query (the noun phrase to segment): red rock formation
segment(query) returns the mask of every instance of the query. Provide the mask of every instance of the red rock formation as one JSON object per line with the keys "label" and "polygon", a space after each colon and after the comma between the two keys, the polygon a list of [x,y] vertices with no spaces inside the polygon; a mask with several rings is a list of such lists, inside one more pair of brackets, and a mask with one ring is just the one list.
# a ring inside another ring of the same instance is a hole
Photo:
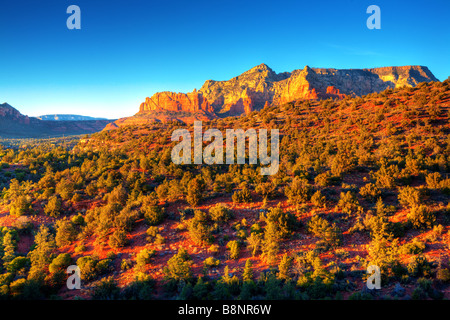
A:
{"label": "red rock formation", "polygon": [[145,102],[142,103],[140,107],[140,113],[150,111],[182,111],[194,113],[199,111],[210,112],[210,113],[214,112],[208,101],[204,98],[202,94],[194,90],[194,92],[185,94],[185,93],[164,92],[160,92],[155,94],[150,98],[146,98]]}

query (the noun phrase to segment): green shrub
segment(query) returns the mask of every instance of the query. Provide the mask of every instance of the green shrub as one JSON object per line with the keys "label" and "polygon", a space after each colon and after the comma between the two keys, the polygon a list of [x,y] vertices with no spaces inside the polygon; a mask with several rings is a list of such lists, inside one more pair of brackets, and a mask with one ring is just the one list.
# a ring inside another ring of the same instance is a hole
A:
{"label": "green shrub", "polygon": [[58,220],[56,223],[56,227],[57,229],[55,238],[56,244],[58,247],[62,247],[68,245],[70,245],[76,238],[78,233],[73,224],[72,221],[68,220]]}
{"label": "green shrub", "polygon": [[408,221],[411,222],[414,228],[431,228],[434,224],[436,220],[436,215],[425,206],[424,205],[420,205],[418,206],[413,206],[408,213],[407,216]]}
{"label": "green shrub", "polygon": [[216,206],[210,208],[209,211],[211,219],[212,220],[218,222],[226,222],[232,218],[233,216],[232,212],[229,208],[222,204],[219,203],[215,205]]}
{"label": "green shrub", "polygon": [[142,249],[136,256],[136,268],[139,270],[143,270],[144,267],[149,263],[150,263],[151,259],[155,254],[155,250],[150,250],[152,249],[144,248],[146,249]]}
{"label": "green shrub", "polygon": [[252,197],[250,192],[247,187],[244,186],[241,190],[236,191],[232,196],[232,201],[235,203],[248,203],[252,201]]}
{"label": "green shrub", "polygon": [[341,192],[340,196],[340,200],[338,202],[337,207],[341,209],[343,213],[351,214],[356,212],[360,208],[359,203],[354,194],[350,191],[349,191],[345,193]]}
{"label": "green shrub", "polygon": [[326,205],[326,197],[323,195],[322,194],[320,190],[318,190],[312,195],[311,199],[311,203],[315,206],[321,208],[325,207]]}
{"label": "green shrub", "polygon": [[312,188],[308,183],[307,179],[303,179],[295,177],[290,185],[285,187],[285,194],[291,204],[297,206],[309,200],[311,196]]}
{"label": "green shrub", "polygon": [[49,270],[51,274],[52,273],[62,270],[65,271],[70,264],[71,266],[72,260],[71,256],[67,253],[61,253],[54,259],[53,260],[49,266]]}
{"label": "green shrub", "polygon": [[400,204],[406,207],[412,208],[417,206],[421,204],[421,195],[419,190],[414,188],[414,187],[407,186],[405,187],[400,189],[399,192],[398,197]]}
{"label": "green shrub", "polygon": [[60,199],[56,196],[52,196],[54,197],[51,197],[44,209],[44,211],[48,216],[57,218],[58,217],[61,215],[61,208],[62,204]]}
{"label": "green shrub", "polygon": [[193,218],[188,221],[188,230],[190,238],[196,243],[200,245],[207,245],[212,243],[213,239],[211,232],[211,228],[208,224],[208,218],[207,214],[200,210],[195,210]]}
{"label": "green shrub", "polygon": [[342,234],[339,228],[334,224],[332,225],[326,220],[317,215],[313,216],[308,224],[308,230],[316,236],[324,240],[328,244],[334,247],[339,246],[342,241]]}
{"label": "green shrub", "polygon": [[370,201],[374,201],[381,195],[381,191],[376,185],[372,183],[369,183],[360,188],[359,194],[364,198]]}
{"label": "green shrub", "polygon": [[30,266],[30,261],[28,258],[24,257],[17,257],[12,260],[12,261],[8,263],[7,268],[7,272],[15,274],[22,274],[24,275],[26,271]]}
{"label": "green shrub", "polygon": [[216,267],[220,264],[220,260],[217,259],[213,257],[209,257],[205,259],[203,263],[205,268],[209,268]]}
{"label": "green shrub", "polygon": [[95,279],[98,275],[96,268],[97,262],[98,264],[98,259],[91,256],[83,256],[85,257],[81,257],[77,260],[76,264],[80,269],[80,273],[81,279],[88,281]]}
{"label": "green shrub", "polygon": [[128,241],[126,230],[118,229],[114,231],[109,238],[109,239],[108,243],[111,248],[119,248],[124,246],[127,245]]}
{"label": "green shrub", "polygon": [[176,281],[183,280],[188,280],[192,278],[192,272],[191,268],[192,262],[190,257],[185,249],[180,249],[177,254],[176,254],[168,260],[167,265],[164,269],[164,272],[166,279],[171,279]]}

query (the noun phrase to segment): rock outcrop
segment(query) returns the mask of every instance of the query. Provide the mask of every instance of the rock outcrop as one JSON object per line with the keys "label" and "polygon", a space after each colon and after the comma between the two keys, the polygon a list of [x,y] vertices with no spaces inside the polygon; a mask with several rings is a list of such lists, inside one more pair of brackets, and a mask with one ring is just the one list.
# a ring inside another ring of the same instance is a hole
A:
{"label": "rock outcrop", "polygon": [[221,81],[207,80],[199,90],[188,93],[159,92],[141,104],[140,113],[152,111],[169,111],[202,112],[224,116],[241,114],[261,109],[268,104],[280,104],[302,99],[313,99],[342,98],[348,95],[358,96],[402,86],[414,86],[423,81],[438,81],[426,66],[415,66],[388,67],[365,69],[310,68],[309,66],[291,72],[277,73],[265,64],[261,64],[227,81]]}
{"label": "rock outcrop", "polygon": [[139,112],[158,111],[184,111],[193,113],[201,111],[208,112],[215,112],[211,106],[208,101],[204,98],[202,94],[194,90],[193,92],[189,93],[159,92],[155,94],[150,98],[146,98],[145,102],[141,104]]}

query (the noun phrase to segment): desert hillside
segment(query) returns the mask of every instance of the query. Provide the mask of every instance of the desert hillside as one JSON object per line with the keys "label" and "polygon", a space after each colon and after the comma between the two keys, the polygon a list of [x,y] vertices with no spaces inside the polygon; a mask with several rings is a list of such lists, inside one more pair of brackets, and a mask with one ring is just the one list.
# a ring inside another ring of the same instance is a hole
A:
{"label": "desert hillside", "polygon": [[[176,129],[184,128],[192,131],[192,125],[177,121],[124,125],[113,130],[100,132],[83,139],[74,147],[48,143],[12,148],[0,148],[0,191],[1,258],[0,293],[1,298],[47,298],[56,295],[64,298],[125,299],[326,299],[450,299],[449,241],[450,237],[450,143],[449,138],[450,82],[421,82],[414,87],[390,88],[358,97],[345,96],[320,100],[299,100],[273,104],[241,116],[203,120],[203,129],[216,128],[224,132],[228,128],[280,129],[280,168],[275,176],[261,176],[259,165],[175,165],[171,160],[171,134]],[[81,268],[82,290],[69,291],[65,287],[67,265],[76,264]],[[382,289],[374,291],[366,290],[365,281],[369,264],[381,267]]]}

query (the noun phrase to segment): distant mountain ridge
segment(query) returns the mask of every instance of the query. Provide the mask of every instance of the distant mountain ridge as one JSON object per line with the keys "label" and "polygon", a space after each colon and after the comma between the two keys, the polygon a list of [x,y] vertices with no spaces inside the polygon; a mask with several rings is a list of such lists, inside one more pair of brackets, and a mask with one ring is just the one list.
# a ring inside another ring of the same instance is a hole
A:
{"label": "distant mountain ridge", "polygon": [[104,127],[115,120],[94,120],[72,121],[51,121],[41,120],[37,118],[31,117],[21,114],[18,110],[6,103],[0,104],[0,138],[44,138],[61,136],[66,135],[72,135],[87,134],[97,132],[103,130]]}
{"label": "distant mountain ridge", "polygon": [[36,118],[40,120],[53,121],[83,121],[102,120],[109,120],[105,118],[100,118],[87,116],[68,114],[52,114],[50,115],[44,115],[36,117]]}

